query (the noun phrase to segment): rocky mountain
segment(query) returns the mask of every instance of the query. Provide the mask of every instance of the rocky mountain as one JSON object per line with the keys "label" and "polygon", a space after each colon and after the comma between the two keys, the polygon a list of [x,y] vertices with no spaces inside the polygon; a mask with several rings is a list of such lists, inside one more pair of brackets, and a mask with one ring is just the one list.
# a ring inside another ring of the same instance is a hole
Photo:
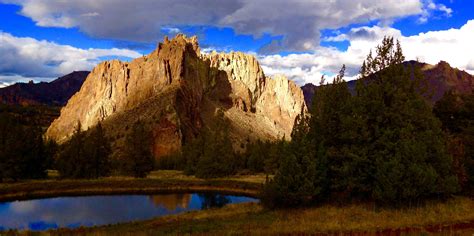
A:
{"label": "rocky mountain", "polygon": [[[427,83],[430,95],[431,95],[430,99],[433,104],[441,98],[446,91],[453,90],[457,92],[457,93],[464,94],[472,93],[474,89],[474,76],[464,71],[451,67],[446,61],[440,61],[437,65],[433,65],[412,61],[408,61],[404,64],[417,64],[421,69],[424,74],[424,78]],[[302,86],[302,88],[307,106],[311,108],[311,103],[315,90],[318,86],[309,83]],[[355,91],[356,80],[348,81],[348,86],[351,91]]]}
{"label": "rocky mountain", "polygon": [[54,121],[48,129],[46,135],[56,141],[63,142],[68,139],[80,121],[82,129],[87,129],[101,122],[114,143],[114,150],[119,150],[123,143],[125,135],[133,123],[140,119],[153,134],[153,149],[156,157],[167,155],[179,149],[183,144],[196,137],[200,130],[213,122],[217,110],[222,110],[230,122],[231,136],[236,148],[243,147],[248,141],[258,139],[273,139],[290,136],[294,121],[297,115],[306,110],[303,93],[297,85],[282,76],[271,78],[266,76],[255,57],[238,52],[201,54],[196,36],[189,38],[183,35],[178,35],[170,41],[166,38],[152,53],[129,62],[123,62],[116,60],[102,62],[92,70],[79,91],[72,97],[61,111],[60,117]]}
{"label": "rocky mountain", "polygon": [[51,82],[47,82],[33,83],[32,81],[28,83],[17,83],[0,89],[0,103],[11,105],[46,105],[61,106],[65,105],[71,96],[79,90],[89,73],[88,71],[76,71],[61,77]]}

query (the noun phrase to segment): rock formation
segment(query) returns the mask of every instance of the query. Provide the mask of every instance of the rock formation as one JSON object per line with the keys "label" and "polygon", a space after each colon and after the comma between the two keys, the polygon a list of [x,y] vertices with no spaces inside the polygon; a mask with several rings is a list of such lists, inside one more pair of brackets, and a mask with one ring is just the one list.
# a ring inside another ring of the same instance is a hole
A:
{"label": "rock formation", "polygon": [[71,135],[79,121],[82,128],[87,129],[94,126],[101,121],[114,143],[114,149],[119,150],[124,141],[124,137],[131,125],[138,120],[142,121],[153,134],[154,141],[153,149],[156,157],[167,155],[177,150],[185,143],[192,139],[199,133],[201,128],[213,121],[216,109],[222,109],[231,123],[231,136],[236,147],[240,147],[250,140],[263,139],[289,138],[291,133],[295,117],[306,110],[302,91],[297,85],[283,77],[268,78],[264,74],[258,62],[253,56],[240,53],[221,53],[201,54],[196,37],[188,38],[182,34],[171,40],[166,39],[150,54],[127,63],[116,60],[102,62],[92,70],[80,90],[72,97],[61,111],[60,117],[54,121],[48,129],[46,135],[59,142],[65,142]]}

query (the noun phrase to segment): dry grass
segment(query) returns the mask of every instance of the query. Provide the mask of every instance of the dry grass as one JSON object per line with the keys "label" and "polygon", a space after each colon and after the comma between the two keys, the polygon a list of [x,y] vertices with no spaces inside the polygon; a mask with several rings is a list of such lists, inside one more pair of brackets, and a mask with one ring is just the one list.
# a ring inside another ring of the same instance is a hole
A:
{"label": "dry grass", "polygon": [[474,200],[463,197],[456,197],[445,202],[432,202],[420,207],[405,209],[377,209],[367,205],[356,204],[345,206],[325,206],[301,209],[268,211],[256,203],[231,204],[219,209],[204,210],[157,218],[151,220],[90,228],[74,229],[75,230],[63,229],[46,232],[52,235],[84,234],[97,235],[181,235],[185,234],[212,235],[262,235],[285,234],[292,235],[317,234],[376,235],[380,234],[403,235],[420,235],[433,234],[436,226],[450,225],[460,222],[470,222],[471,227],[466,229],[454,229],[446,228],[437,235],[471,235],[474,231]]}
{"label": "dry grass", "polygon": [[181,180],[192,181],[196,181],[203,180],[193,176],[189,176],[184,174],[182,171],[172,170],[159,170],[157,171],[152,171],[147,177],[147,178],[152,179],[159,179],[164,180],[162,179],[170,180],[168,179]]}
{"label": "dry grass", "polygon": [[337,232],[346,231],[359,232],[370,231],[372,232],[386,229],[415,228],[422,228],[429,225],[446,224],[450,224],[468,221],[474,221],[474,200],[462,197],[456,197],[445,202],[429,202],[425,206],[401,209],[390,209],[384,208],[378,209],[368,205],[355,204],[343,207],[326,205],[321,207],[286,211],[277,211],[277,219],[273,222],[269,228],[274,232],[286,233],[293,232]]}
{"label": "dry grass", "polygon": [[149,177],[142,179],[137,179],[130,177],[122,176],[118,176],[89,180],[58,179],[38,180],[34,180],[11,183],[0,183],[0,202],[5,201],[60,196],[69,196],[107,194],[147,194],[158,193],[181,192],[196,192],[217,191],[232,194],[252,196],[257,196],[261,186],[261,184],[245,181],[245,178],[237,179],[226,178],[205,180],[196,178],[192,176],[187,176],[178,171],[157,171],[152,173]]}

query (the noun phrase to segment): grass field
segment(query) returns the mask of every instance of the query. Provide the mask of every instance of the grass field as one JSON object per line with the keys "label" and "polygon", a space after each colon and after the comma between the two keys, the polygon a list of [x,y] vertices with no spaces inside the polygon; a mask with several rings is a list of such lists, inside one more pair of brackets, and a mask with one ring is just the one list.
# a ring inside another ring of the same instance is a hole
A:
{"label": "grass field", "polygon": [[[428,202],[423,206],[401,209],[378,208],[371,204],[325,205],[317,207],[286,210],[264,210],[261,205],[254,203],[228,205],[222,208],[199,211],[157,218],[144,221],[77,229],[64,229],[42,232],[40,234],[55,235],[84,234],[91,235],[157,235],[170,234],[174,235],[195,234],[229,235],[268,234],[324,234],[375,235],[379,234],[400,235],[423,235],[436,233],[440,235],[472,235],[474,231],[474,200],[466,197],[454,197],[444,202],[436,201]],[[147,179],[136,179],[124,177],[114,177],[95,180],[55,180],[29,181],[21,183],[0,184],[0,199],[6,200],[63,195],[109,194],[128,193],[148,193],[186,191],[220,191],[251,196],[257,196],[258,190],[265,179],[265,175],[247,176],[239,176],[223,179],[203,180],[174,171],[161,171],[151,173]],[[0,233],[8,235],[24,234],[28,235],[32,232],[20,232],[13,231]]]}

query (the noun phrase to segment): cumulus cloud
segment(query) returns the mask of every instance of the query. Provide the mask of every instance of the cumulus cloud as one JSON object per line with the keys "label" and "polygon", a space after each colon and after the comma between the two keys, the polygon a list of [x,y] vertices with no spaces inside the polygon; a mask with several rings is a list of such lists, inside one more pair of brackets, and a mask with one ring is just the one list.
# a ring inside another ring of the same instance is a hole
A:
{"label": "cumulus cloud", "polygon": [[203,26],[231,27],[239,34],[250,34],[258,37],[264,33],[268,33],[275,36],[282,36],[282,40],[272,42],[262,49],[262,53],[276,52],[283,49],[287,51],[311,51],[318,48],[321,29],[335,29],[355,23],[363,23],[373,20],[390,21],[400,17],[423,14],[426,7],[422,0],[380,0],[344,0],[318,1],[302,0],[298,1],[276,0],[202,0],[198,1],[180,0],[158,0],[154,1],[144,0],[129,1],[125,0],[73,0],[67,1],[45,0],[41,1],[33,0],[4,0],[2,1],[22,5],[21,14],[34,20],[38,26],[59,27],[77,27],[82,31],[94,37],[118,39],[131,41],[152,42],[162,38],[163,28],[177,32],[181,26]]}
{"label": "cumulus cloud", "polygon": [[403,36],[399,30],[393,28],[376,26],[370,27],[360,27],[351,29],[349,33],[338,35],[334,37],[325,39],[329,41],[342,41],[347,40],[351,43],[346,51],[340,51],[334,48],[321,47],[313,54],[292,54],[285,56],[276,55],[262,56],[260,60],[264,69],[265,73],[270,75],[280,73],[284,74],[293,79],[302,86],[305,83],[318,83],[322,72],[330,75],[337,73],[342,64],[346,65],[348,78],[345,80],[356,79],[359,68],[369,51],[379,44],[384,36],[392,36],[401,42],[402,48],[407,60],[419,60],[431,64],[436,64],[442,60],[446,61],[453,66],[467,71],[472,74],[474,73],[474,61],[473,56],[470,52],[474,52],[474,20],[470,20],[465,25],[458,29],[453,29],[438,31],[432,31],[412,36]]}
{"label": "cumulus cloud", "polygon": [[53,42],[45,41],[40,41],[33,38],[25,37],[16,37],[8,33],[0,32],[0,70],[0,83],[4,85],[19,81],[24,81],[27,77],[38,81],[38,77],[42,77],[46,80],[66,74],[76,70],[90,70],[99,62],[101,57],[113,56],[134,58],[142,55],[132,50],[124,49],[99,49],[95,48],[85,49],[81,49],[70,46],[57,44]]}

